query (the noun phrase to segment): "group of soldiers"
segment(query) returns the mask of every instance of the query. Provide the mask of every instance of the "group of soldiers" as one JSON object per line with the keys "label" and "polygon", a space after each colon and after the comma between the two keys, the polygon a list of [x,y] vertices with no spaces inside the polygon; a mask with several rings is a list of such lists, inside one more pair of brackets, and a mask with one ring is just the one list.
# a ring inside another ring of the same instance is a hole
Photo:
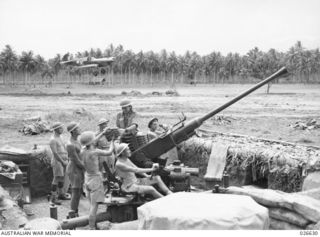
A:
{"label": "group of soldiers", "polygon": [[[81,133],[80,123],[72,122],[67,125],[67,130],[70,134],[70,138],[67,144],[62,141],[61,136],[64,125],[59,122],[55,123],[52,127],[53,135],[50,141],[50,145],[53,155],[51,163],[53,171],[53,177],[50,200],[52,204],[61,205],[60,200],[67,200],[71,199],[71,212],[78,217],[78,209],[81,196],[84,189],[90,202],[89,221],[89,225],[90,229],[96,229],[96,216],[98,204],[105,201],[105,192],[103,183],[104,177],[103,161],[105,162],[110,170],[116,174],[122,181],[121,189],[126,192],[135,192],[143,194],[149,194],[155,198],[159,198],[172,192],[169,189],[158,175],[150,175],[150,172],[156,171],[159,167],[158,163],[149,162],[148,164],[137,167],[130,159],[131,155],[131,151],[127,143],[123,143],[121,137],[130,137],[138,132],[137,114],[133,110],[130,100],[124,100],[119,103],[123,111],[117,114],[116,120],[116,124],[119,136],[112,135],[111,139],[105,135],[110,129],[108,125],[109,120],[103,118],[98,121],[99,132],[86,131]],[[168,130],[168,126],[160,125],[158,119],[154,118],[149,123],[148,140],[152,140]],[[71,186],[71,197],[65,192]],[[155,183],[159,188],[160,192],[153,187]],[[139,174],[141,178],[137,178],[135,174]]]}

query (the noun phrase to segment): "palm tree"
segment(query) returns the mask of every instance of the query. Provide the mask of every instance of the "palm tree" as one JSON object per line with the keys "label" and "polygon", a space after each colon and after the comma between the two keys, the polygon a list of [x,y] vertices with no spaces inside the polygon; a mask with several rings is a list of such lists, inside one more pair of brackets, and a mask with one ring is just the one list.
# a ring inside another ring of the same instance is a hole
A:
{"label": "palm tree", "polygon": [[207,64],[209,64],[205,66],[209,69],[208,70],[212,76],[213,78],[213,82],[215,82],[217,78],[217,76],[221,67],[223,62],[222,61],[222,57],[220,52],[214,52],[209,55],[208,56]]}
{"label": "palm tree", "polygon": [[143,77],[142,79],[141,74],[144,74],[146,71],[146,62],[145,57],[143,51],[140,51],[139,53],[135,55],[135,59],[133,59],[137,62],[135,63],[136,67],[135,71],[141,84],[142,84],[143,80]]}
{"label": "palm tree", "polygon": [[166,50],[164,49],[162,50],[161,50],[159,58],[159,62],[157,63],[159,63],[158,67],[159,65],[160,74],[162,74],[163,83],[164,81],[165,83],[167,74],[168,60],[168,55]]}
{"label": "palm tree", "polygon": [[27,52],[22,52],[22,54],[19,60],[19,63],[18,68],[23,72],[25,80],[24,81],[24,85],[27,85],[28,81],[28,80],[30,77],[30,75],[36,72],[37,63],[33,55],[33,52],[31,51]]}
{"label": "palm tree", "polygon": [[288,54],[287,52],[287,57],[289,64],[290,69],[291,69],[301,82],[302,82],[303,78],[303,73],[305,70],[306,64],[306,60],[304,52],[305,50],[302,45],[301,41],[297,41],[295,45],[289,49]]}
{"label": "palm tree", "polygon": [[7,76],[10,75],[11,77],[11,83],[14,83],[14,72],[18,71],[17,70],[18,64],[18,57],[16,53],[15,53],[10,45],[6,45],[4,49],[0,54],[0,63],[3,73],[4,77],[3,81],[5,85],[6,84],[10,82],[7,82]]}
{"label": "palm tree", "polygon": [[132,80],[132,74],[134,67],[135,62],[134,60],[135,56],[133,52],[131,50],[127,50],[122,54],[123,58],[123,69],[126,74],[127,72],[128,83],[130,84]]}
{"label": "palm tree", "polygon": [[174,78],[174,74],[176,74],[178,70],[178,60],[176,55],[174,51],[170,53],[167,64],[168,65],[168,69],[171,73],[171,85],[174,86],[175,82]]}
{"label": "palm tree", "polygon": [[62,55],[58,54],[54,57],[55,58],[49,59],[48,63],[51,73],[52,75],[53,73],[53,78],[58,76],[58,74],[62,68],[61,63],[60,65],[61,60],[61,56]]}
{"label": "palm tree", "polygon": [[159,69],[159,59],[156,54],[152,51],[150,51],[146,53],[146,65],[147,69],[150,73],[150,84],[153,85],[154,81],[153,79],[154,73],[155,72]]}

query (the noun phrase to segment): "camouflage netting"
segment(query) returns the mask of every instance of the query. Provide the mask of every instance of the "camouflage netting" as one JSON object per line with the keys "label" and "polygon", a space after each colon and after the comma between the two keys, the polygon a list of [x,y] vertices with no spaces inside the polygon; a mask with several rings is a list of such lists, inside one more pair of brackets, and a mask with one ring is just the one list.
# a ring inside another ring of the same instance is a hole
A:
{"label": "camouflage netting", "polygon": [[50,149],[47,147],[43,147],[27,152],[13,148],[9,147],[10,148],[0,149],[0,160],[10,160],[16,163],[20,168],[23,172],[27,169],[20,166],[29,165],[29,185],[31,192],[32,197],[37,197],[45,195],[50,192],[51,184],[53,176],[52,169],[50,165],[51,158],[52,154]]}
{"label": "camouflage netting", "polygon": [[226,170],[230,177],[230,185],[240,186],[244,185],[253,184],[266,188],[281,190],[287,192],[294,192],[301,191],[302,185],[305,175],[305,171],[311,172],[320,169],[320,150],[315,148],[264,140],[250,137],[246,137],[227,135],[211,134],[210,137],[204,138],[193,137],[179,145],[179,158],[186,165],[200,168],[200,182],[199,186],[203,188],[205,184],[203,177],[206,173],[207,164],[210,156],[212,143],[218,143],[228,144],[229,148],[227,153]]}

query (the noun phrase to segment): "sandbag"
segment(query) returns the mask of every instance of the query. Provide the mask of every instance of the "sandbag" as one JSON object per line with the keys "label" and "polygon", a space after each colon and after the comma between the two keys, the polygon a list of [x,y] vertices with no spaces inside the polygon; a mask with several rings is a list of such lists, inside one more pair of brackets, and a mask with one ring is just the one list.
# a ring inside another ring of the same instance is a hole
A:
{"label": "sandbag", "polygon": [[320,201],[310,197],[296,194],[289,194],[273,190],[265,189],[245,189],[237,187],[228,187],[227,193],[231,194],[246,195],[250,196],[258,203],[268,207],[279,207],[286,208],[292,211],[294,211],[302,215],[304,218],[313,222],[317,222],[320,221]]}
{"label": "sandbag", "polygon": [[24,230],[61,230],[60,222],[57,220],[47,217],[43,218],[37,218],[32,220],[25,225]]}
{"label": "sandbag", "polygon": [[296,194],[308,196],[318,200],[320,201],[320,188],[314,188],[316,189],[311,189],[306,191],[300,192],[299,192]]}
{"label": "sandbag", "polygon": [[134,220],[134,221],[125,222],[121,223],[112,223],[110,229],[111,230],[138,230],[138,225],[139,221],[138,220]]}
{"label": "sandbag", "polygon": [[307,224],[306,230],[320,230],[320,222],[316,223],[312,223],[308,225]]}
{"label": "sandbag", "polygon": [[227,193],[232,194],[242,195],[246,195],[251,197],[257,202],[262,205],[269,207],[279,207],[286,208],[291,210],[293,209],[292,202],[289,197],[288,199],[286,194],[282,192],[277,191],[268,189],[246,189],[232,186],[227,189]]}
{"label": "sandbag", "polygon": [[248,230],[269,229],[269,223],[268,209],[256,203],[252,198],[245,196],[207,193],[198,193],[178,192],[147,203],[138,208],[138,218],[139,222],[138,229],[151,230],[219,230],[244,229]]}
{"label": "sandbag", "polygon": [[320,186],[320,172],[318,171],[308,174],[307,176],[304,180],[303,182],[302,191],[304,191],[312,189],[319,188]]}
{"label": "sandbag", "polygon": [[305,228],[310,222],[310,221],[304,218],[304,217],[297,213],[283,208],[269,208],[269,216],[272,218],[286,222],[292,224],[296,225],[302,228]]}
{"label": "sandbag", "polygon": [[320,201],[317,200],[313,198],[306,196],[299,195],[295,194],[293,194],[292,197],[293,205],[293,209],[300,214],[305,218],[316,223],[320,221]]}
{"label": "sandbag", "polygon": [[298,226],[282,221],[272,218],[270,218],[270,228],[268,229],[275,230],[301,230],[302,228]]}

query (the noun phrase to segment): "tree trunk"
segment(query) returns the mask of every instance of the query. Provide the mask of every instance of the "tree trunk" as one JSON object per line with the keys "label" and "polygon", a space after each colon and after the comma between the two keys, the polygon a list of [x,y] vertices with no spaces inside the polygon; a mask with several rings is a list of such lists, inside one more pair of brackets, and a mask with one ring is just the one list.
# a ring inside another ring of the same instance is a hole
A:
{"label": "tree trunk", "polygon": [[114,84],[114,77],[113,72],[113,68],[111,65],[110,69],[111,77],[112,84]]}
{"label": "tree trunk", "polygon": [[269,94],[270,90],[272,84],[270,83],[267,84],[267,89],[266,93]]}
{"label": "tree trunk", "polygon": [[173,70],[171,73],[171,83],[173,86],[174,82],[174,79]]}

